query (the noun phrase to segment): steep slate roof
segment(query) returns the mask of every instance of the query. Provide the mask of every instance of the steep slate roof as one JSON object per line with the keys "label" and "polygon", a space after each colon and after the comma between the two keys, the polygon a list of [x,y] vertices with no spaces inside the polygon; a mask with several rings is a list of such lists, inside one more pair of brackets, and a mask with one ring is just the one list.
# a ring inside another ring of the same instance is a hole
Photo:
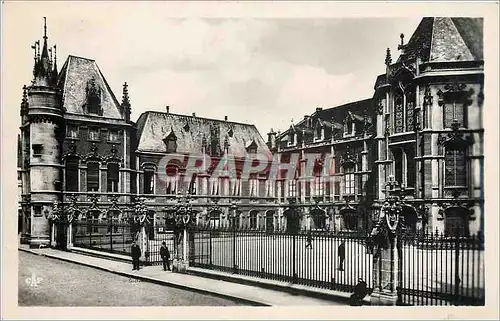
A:
{"label": "steep slate roof", "polygon": [[201,153],[203,150],[201,144],[204,136],[207,144],[207,150],[210,150],[211,134],[211,128],[218,129],[218,143],[223,152],[226,136],[229,143],[229,154],[235,156],[246,156],[246,147],[248,147],[254,140],[257,146],[257,153],[269,154],[270,152],[265,142],[254,125],[191,116],[149,111],[142,114],[137,121],[138,143],[137,151],[146,152],[155,152],[166,153],[166,146],[163,140],[172,130],[177,138],[177,153]]}
{"label": "steep slate roof", "polygon": [[62,90],[63,94],[64,107],[68,113],[81,114],[85,114],[82,107],[86,102],[86,92],[87,82],[94,77],[96,84],[101,90],[101,107],[103,111],[102,117],[119,119],[123,119],[120,113],[120,105],[99,68],[94,60],[70,55],[67,59],[61,70],[58,82],[58,87]]}
{"label": "steep slate roof", "polygon": [[483,18],[460,18],[438,17],[425,17],[421,21],[405,47],[405,54],[398,59],[414,59],[419,51],[423,61],[437,62],[456,61],[468,61],[483,60]]}
{"label": "steep slate roof", "polygon": [[[363,115],[366,110],[368,118],[368,122],[373,123],[374,111],[374,105],[373,101],[370,97],[369,99],[362,100],[326,109],[318,110],[310,116],[313,122],[313,128],[318,120],[318,119],[326,126],[332,126],[338,129],[343,129],[343,123],[347,116],[351,117],[352,120],[359,121],[364,121]],[[303,120],[294,126],[295,130],[301,130],[305,125],[305,121]],[[281,133],[280,141],[286,141],[288,136],[284,135],[290,131],[290,127],[289,129]]]}

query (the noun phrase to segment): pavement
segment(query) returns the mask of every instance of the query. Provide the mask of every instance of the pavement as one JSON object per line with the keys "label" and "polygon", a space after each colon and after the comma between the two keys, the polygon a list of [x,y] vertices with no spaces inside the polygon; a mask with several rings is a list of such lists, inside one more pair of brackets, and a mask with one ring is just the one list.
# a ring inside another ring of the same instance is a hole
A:
{"label": "pavement", "polygon": [[280,282],[230,274],[190,267],[187,274],[164,271],[161,266],[144,266],[138,271],[133,272],[129,257],[118,255],[108,255],[102,258],[102,252],[80,249],[75,249],[79,253],[56,250],[49,248],[31,249],[26,246],[19,246],[20,251],[95,268],[123,276],[163,285],[240,301],[255,306],[317,306],[347,305],[346,300],[350,294],[327,290],[316,289]]}

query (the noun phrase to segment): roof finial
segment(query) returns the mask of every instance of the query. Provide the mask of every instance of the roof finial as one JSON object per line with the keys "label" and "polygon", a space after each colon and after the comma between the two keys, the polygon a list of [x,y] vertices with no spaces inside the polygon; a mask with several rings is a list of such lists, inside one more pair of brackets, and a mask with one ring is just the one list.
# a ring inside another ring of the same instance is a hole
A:
{"label": "roof finial", "polygon": [[54,71],[58,72],[57,71],[57,58],[56,45],[53,46],[54,52]]}
{"label": "roof finial", "polygon": [[390,48],[387,48],[386,53],[385,63],[388,67],[392,62],[391,53],[390,51]]}
{"label": "roof finial", "polygon": [[44,18],[44,39],[47,39],[47,28],[46,21],[46,17],[42,17]]}
{"label": "roof finial", "polygon": [[36,50],[37,60],[40,60],[40,42],[38,39],[35,43],[36,47],[35,52]]}
{"label": "roof finial", "polygon": [[27,88],[25,84],[23,87],[23,93],[21,105],[21,116],[23,116],[27,114],[29,105],[28,103],[27,92]]}
{"label": "roof finial", "polygon": [[37,55],[37,47],[36,40],[35,42],[31,47],[32,50],[33,48],[34,52],[34,57],[36,63]]}
{"label": "roof finial", "polygon": [[404,35],[402,32],[400,35],[401,42],[397,49],[400,50],[404,50],[406,46],[404,44]]}
{"label": "roof finial", "polygon": [[129,97],[128,92],[128,85],[126,81],[123,85],[122,105],[124,107],[129,107],[130,105]]}

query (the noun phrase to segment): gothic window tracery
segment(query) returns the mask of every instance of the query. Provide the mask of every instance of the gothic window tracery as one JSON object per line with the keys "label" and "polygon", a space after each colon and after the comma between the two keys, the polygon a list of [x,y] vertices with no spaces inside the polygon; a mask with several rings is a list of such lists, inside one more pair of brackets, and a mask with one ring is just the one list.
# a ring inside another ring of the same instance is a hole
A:
{"label": "gothic window tracery", "polygon": [[467,85],[454,83],[452,84],[447,84],[443,87],[444,91],[440,89],[437,93],[439,97],[438,104],[443,107],[444,128],[451,128],[454,122],[458,123],[460,127],[467,127],[467,107],[472,103],[471,96],[474,92],[472,89],[466,90]]}
{"label": "gothic window tracery", "polygon": [[403,112],[404,114],[403,105],[403,98],[399,95],[398,94],[395,98],[394,109],[395,107],[394,116],[395,121],[394,126],[394,131],[395,133],[399,133],[403,132],[404,120]]}
{"label": "gothic window tracery", "polygon": [[416,101],[415,92],[412,91],[407,94],[406,107],[406,131],[413,131],[415,127],[414,118],[414,112]]}

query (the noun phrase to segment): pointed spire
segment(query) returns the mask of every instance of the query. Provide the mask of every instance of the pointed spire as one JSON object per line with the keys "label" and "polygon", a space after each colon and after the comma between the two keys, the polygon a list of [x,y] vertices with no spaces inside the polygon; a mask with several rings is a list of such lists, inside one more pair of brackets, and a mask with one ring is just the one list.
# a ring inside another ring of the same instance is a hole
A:
{"label": "pointed spire", "polygon": [[390,48],[387,48],[385,62],[386,66],[389,66],[392,62],[391,53]]}
{"label": "pointed spire", "polygon": [[[56,84],[57,78],[57,71],[55,73],[54,70],[57,70],[57,66],[53,66],[53,54],[52,48],[48,48],[47,38],[47,28],[46,17],[44,17],[44,28],[43,43],[43,47],[40,55],[40,41],[36,41],[34,48],[36,57],[35,60],[34,73],[34,77],[33,84],[45,86],[52,86]],[[54,48],[54,54],[55,52],[55,46]]]}
{"label": "pointed spire", "polygon": [[44,41],[43,45],[42,54],[41,58],[48,58],[48,48],[47,41],[48,37],[47,36],[47,32],[46,17],[44,17],[44,35],[43,37]]}
{"label": "pointed spire", "polygon": [[53,67],[52,74],[52,78],[53,84],[56,84],[57,82],[58,77],[57,62],[57,58],[56,45],[54,45],[53,48],[54,56]]}

